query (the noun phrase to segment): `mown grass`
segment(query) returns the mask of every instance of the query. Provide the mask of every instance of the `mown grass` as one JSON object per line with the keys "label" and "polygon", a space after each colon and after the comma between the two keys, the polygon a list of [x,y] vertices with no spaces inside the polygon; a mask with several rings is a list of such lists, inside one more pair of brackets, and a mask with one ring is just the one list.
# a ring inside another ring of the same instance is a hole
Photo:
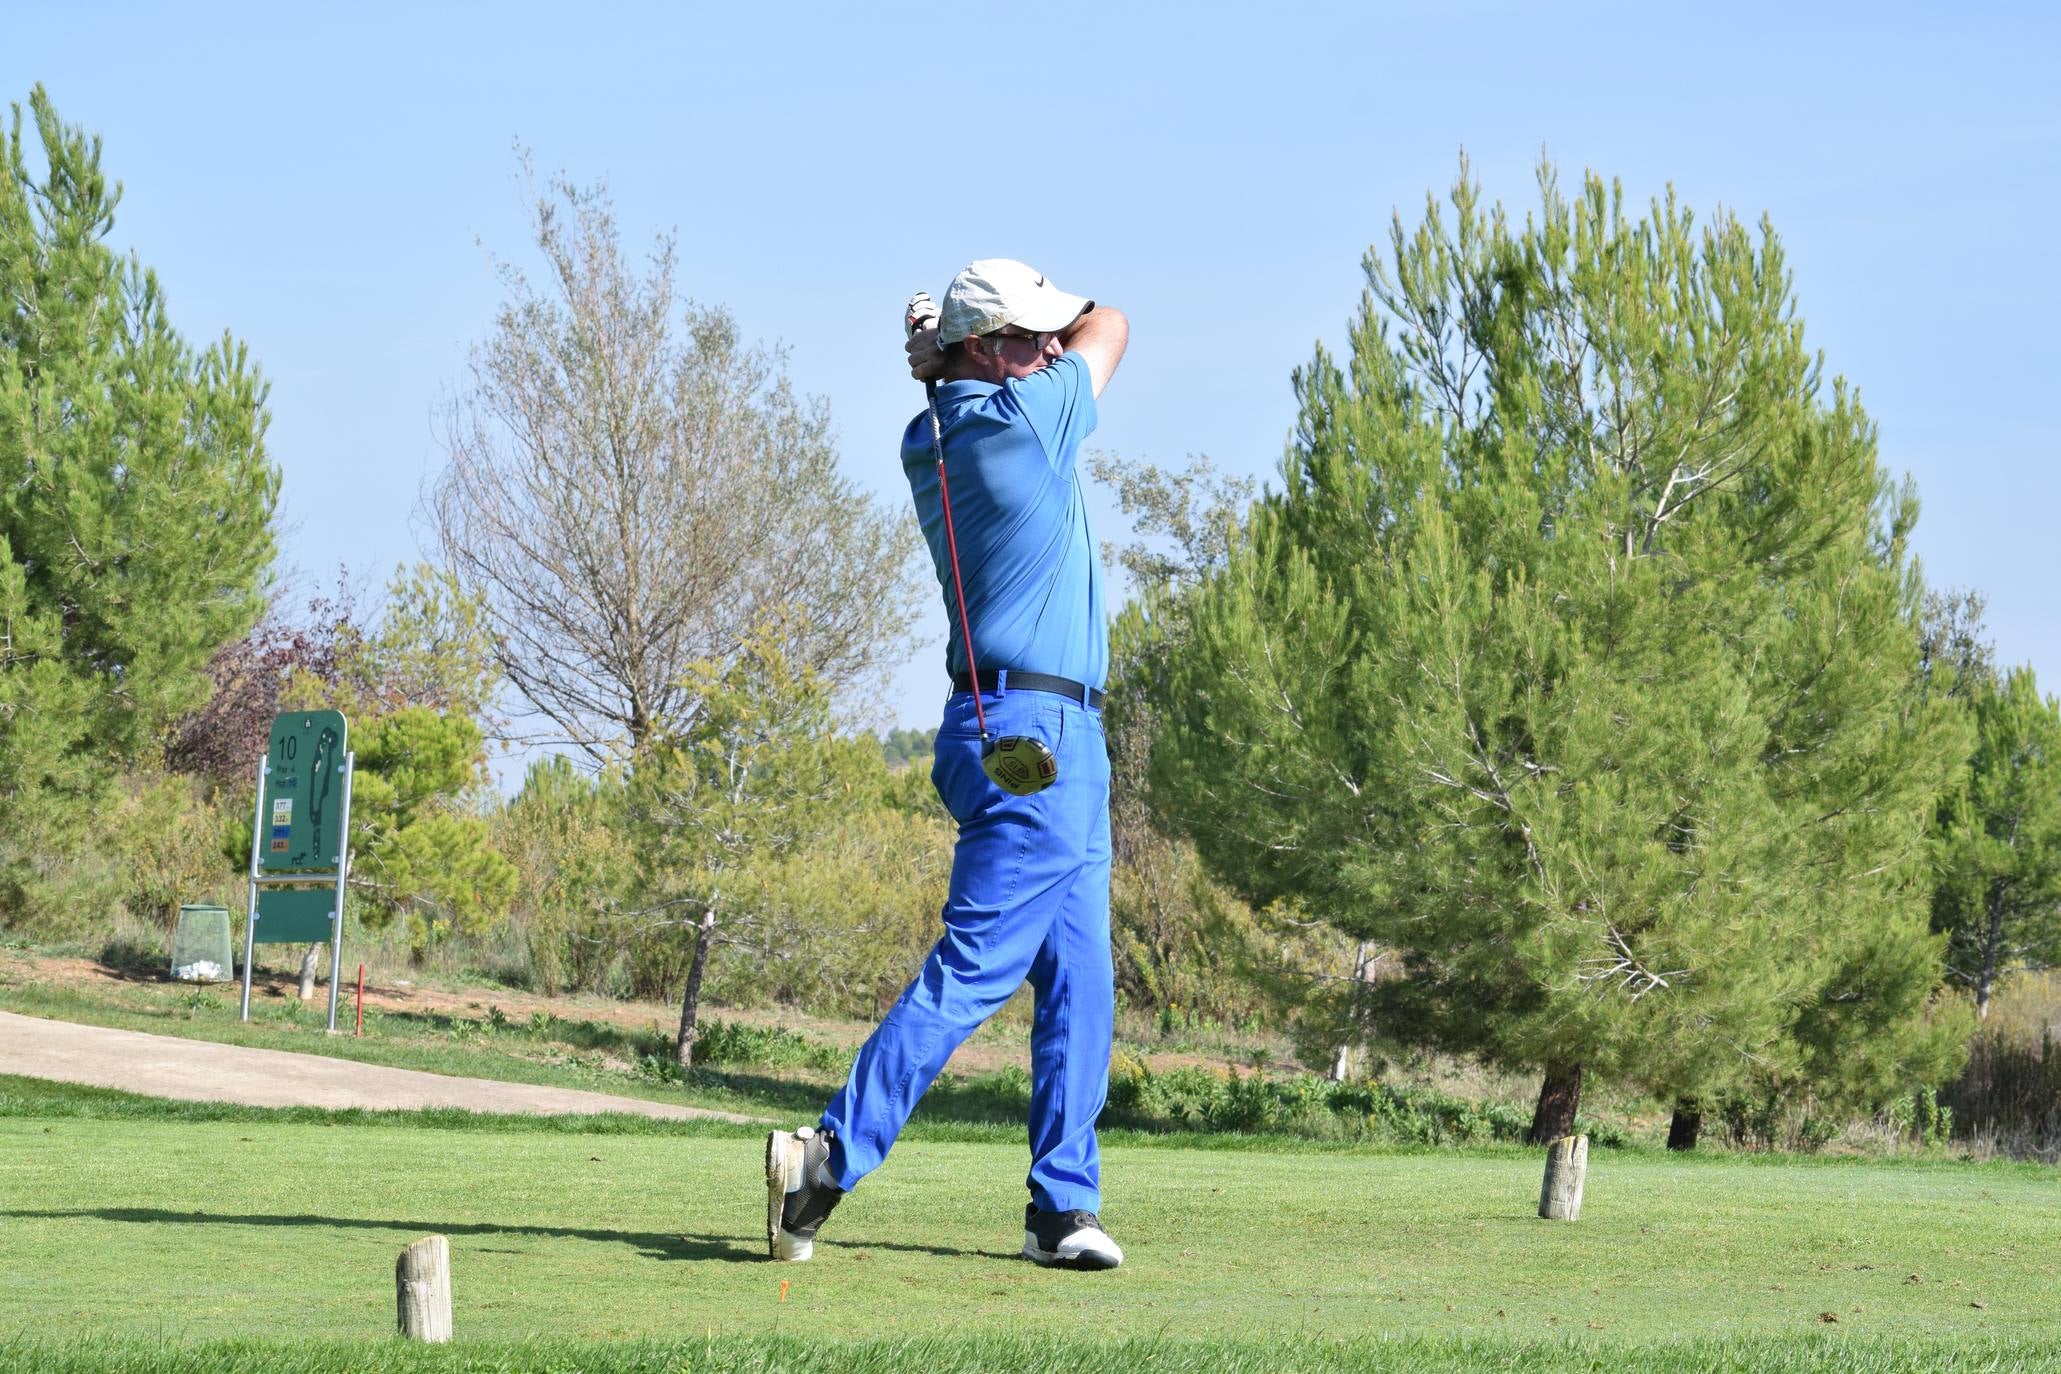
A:
{"label": "mown grass", "polygon": [[0,1340],[0,1369],[57,1374],[298,1374],[342,1370],[365,1374],[922,1374],[1073,1374],[1097,1370],[1151,1371],[1155,1374],[1376,1374],[1564,1374],[1568,1371],[1653,1371],[1657,1374],[2032,1374],[2061,1366],[2061,1344],[2045,1341],[1845,1338],[1836,1336],[1700,1339],[1639,1345],[1582,1340],[1402,1336],[1266,1341],[1143,1339],[1098,1341],[1068,1334],[813,1341],[785,1337],[723,1337],[675,1341],[483,1341],[428,1348],[387,1339],[350,1342],[210,1342],[185,1347],[148,1338],[91,1339],[65,1343]]}
{"label": "mown grass", "polygon": [[[2012,1359],[2060,1340],[2051,1171],[2028,1165],[1859,1161],[1796,1165],[1625,1152],[1593,1157],[1583,1220],[1568,1226],[1534,1217],[1540,1162],[1533,1152],[1207,1150],[1109,1145],[1105,1217],[1130,1257],[1113,1275],[1054,1274],[1018,1260],[1024,1146],[909,1139],[835,1216],[811,1265],[775,1266],[763,1260],[758,1140],[706,1129],[635,1134],[295,1120],[280,1114],[233,1120],[113,1118],[21,1112],[0,1118],[0,1333],[90,1333],[103,1344],[16,1350],[33,1368],[322,1368],[320,1347],[272,1365],[222,1346],[216,1364],[162,1364],[190,1345],[296,1335],[327,1343],[348,1368],[643,1368],[658,1349],[560,1342],[681,1342],[683,1368],[998,1368],[1094,1367],[1111,1356],[1094,1342],[1132,1337],[1168,1344],[1147,1368],[1414,1368],[1562,1368],[1591,1352],[1608,1369],[1674,1341],[1651,1368],[1801,1368],[1790,1355],[1868,1349],[1881,1368],[2011,1368],[1965,1361],[1991,1343]],[[487,1363],[409,1366],[379,1343],[393,1324],[392,1263],[401,1245],[430,1232],[451,1237],[460,1353]],[[549,1363],[526,1362],[505,1341],[542,1341]],[[820,1349],[856,1340],[845,1365],[823,1363]],[[939,1342],[921,1362],[907,1362],[908,1342]],[[1945,1348],[1963,1363],[1925,1362]]]}

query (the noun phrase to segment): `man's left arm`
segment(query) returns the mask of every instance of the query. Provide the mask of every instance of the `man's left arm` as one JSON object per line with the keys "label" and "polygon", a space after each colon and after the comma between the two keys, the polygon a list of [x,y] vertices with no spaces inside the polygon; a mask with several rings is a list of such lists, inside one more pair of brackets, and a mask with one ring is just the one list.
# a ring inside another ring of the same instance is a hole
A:
{"label": "man's left arm", "polygon": [[1060,333],[1059,338],[1066,351],[1080,354],[1087,362],[1092,381],[1092,395],[1098,399],[1111,379],[1127,348],[1129,329],[1127,317],[1113,307],[1097,305]]}

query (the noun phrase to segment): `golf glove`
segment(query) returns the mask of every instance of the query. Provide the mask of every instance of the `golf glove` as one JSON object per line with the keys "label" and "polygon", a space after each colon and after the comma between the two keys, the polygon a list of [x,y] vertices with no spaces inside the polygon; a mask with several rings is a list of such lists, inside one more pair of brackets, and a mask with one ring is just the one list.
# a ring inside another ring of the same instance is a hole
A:
{"label": "golf glove", "polygon": [[927,293],[920,290],[910,298],[905,309],[905,332],[912,333],[926,329],[936,329],[940,314],[939,308]]}
{"label": "golf glove", "polygon": [[909,301],[905,310],[905,327],[907,334],[905,349],[912,377],[925,381],[934,380],[944,372],[945,361],[937,330],[940,309],[925,292],[918,292]]}

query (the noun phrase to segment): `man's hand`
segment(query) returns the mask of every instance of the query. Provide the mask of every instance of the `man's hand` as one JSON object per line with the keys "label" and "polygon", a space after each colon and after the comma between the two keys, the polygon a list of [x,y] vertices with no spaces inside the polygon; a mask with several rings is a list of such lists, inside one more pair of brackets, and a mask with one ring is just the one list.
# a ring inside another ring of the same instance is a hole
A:
{"label": "man's hand", "polygon": [[939,308],[925,292],[918,292],[909,301],[905,309],[905,328],[907,335],[905,350],[912,377],[922,381],[936,380],[945,371],[946,361],[938,337]]}

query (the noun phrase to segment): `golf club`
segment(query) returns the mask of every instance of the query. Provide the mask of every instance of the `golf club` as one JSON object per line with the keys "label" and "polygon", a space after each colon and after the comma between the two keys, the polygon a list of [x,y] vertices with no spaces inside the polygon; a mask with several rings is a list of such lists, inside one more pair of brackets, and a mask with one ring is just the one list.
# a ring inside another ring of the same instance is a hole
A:
{"label": "golf club", "polygon": [[[970,622],[957,555],[937,400],[937,381],[925,379],[926,396],[951,568],[982,748],[982,768],[987,777],[1005,791],[1021,797],[1039,793],[1058,779],[1058,761],[1046,744],[1032,736],[1014,735],[991,738],[985,719]],[[905,330],[912,336],[923,319],[933,317],[934,307],[926,292],[918,292],[905,307]]]}

